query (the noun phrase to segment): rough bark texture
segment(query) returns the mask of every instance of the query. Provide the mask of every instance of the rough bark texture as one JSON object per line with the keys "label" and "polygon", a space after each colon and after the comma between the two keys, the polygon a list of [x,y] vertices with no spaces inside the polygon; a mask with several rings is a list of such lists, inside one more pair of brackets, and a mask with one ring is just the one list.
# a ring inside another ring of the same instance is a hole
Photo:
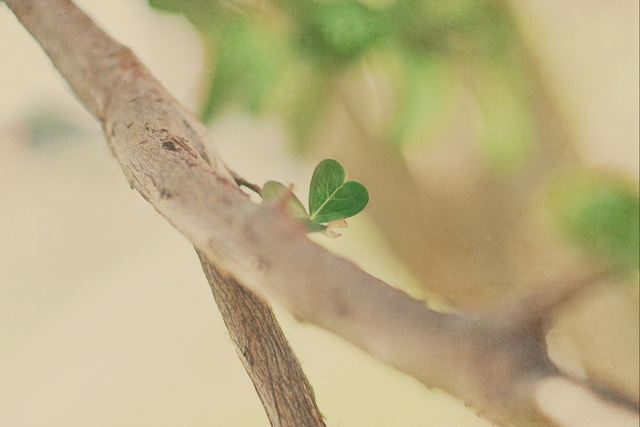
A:
{"label": "rough bark texture", "polygon": [[266,411],[272,426],[325,426],[321,415],[316,405],[313,391],[304,374],[299,362],[290,347],[269,305],[262,300],[231,277],[226,277],[219,272],[213,264],[208,261],[204,255],[198,252],[203,268],[240,359],[253,383]]}
{"label": "rough bark texture", "polygon": [[[522,426],[566,426],[542,407],[536,397],[536,387],[543,379],[559,375],[546,353],[542,321],[521,316],[500,319],[438,313],[309,241],[300,226],[286,214],[285,201],[269,205],[252,203],[240,190],[216,153],[205,148],[210,146],[206,129],[167,92],[129,50],[114,41],[98,28],[68,0],[7,0],[7,4],[42,46],[77,95],[102,123],[111,146],[130,184],[197,248],[208,274],[217,277],[231,277],[258,294],[265,294],[279,301],[299,319],[321,326],[430,387],[439,387],[458,397],[494,422]],[[240,307],[229,309],[238,317],[228,323],[239,322],[247,311]],[[261,392],[263,403],[275,387]],[[270,417],[284,414],[281,409],[270,410]],[[246,308],[253,305],[252,298],[243,299]],[[268,388],[273,382],[260,374]],[[258,324],[261,314],[253,312],[254,319]],[[284,394],[278,402],[292,401]],[[251,346],[239,339],[241,355],[244,345]],[[225,285],[220,288],[233,293],[232,288]],[[298,369],[289,367],[285,371],[292,373]],[[275,352],[271,357],[283,361]]]}
{"label": "rough bark texture", "polygon": [[[226,169],[215,156],[209,158],[200,136],[207,134],[200,123],[174,100],[137,60],[129,50],[109,38],[69,1],[44,4],[21,2],[9,4],[17,14],[36,25],[32,31],[45,37],[44,46],[61,72],[72,69],[68,82],[91,111],[106,127],[111,126],[110,140],[115,141],[115,127],[122,126],[144,139],[135,139],[144,152],[146,143],[176,159],[183,153],[187,155],[187,167],[204,164],[210,167],[209,171],[237,193],[242,194]],[[260,397],[273,427],[324,426],[313,392],[294,353],[288,344],[269,305],[241,286],[233,278],[220,275],[212,263],[201,255],[202,264],[225,322],[242,361]],[[165,179],[161,165],[145,164],[144,154],[138,152],[140,163],[129,164],[135,170],[126,174],[132,186],[141,189],[150,183],[158,193],[151,196],[141,191],[144,198],[155,197],[170,199],[175,189],[162,185]],[[111,144],[117,157],[121,155],[119,144]],[[127,90],[113,91],[123,83]],[[131,80],[143,84],[129,86]],[[118,123],[118,119],[126,119],[126,123]]]}

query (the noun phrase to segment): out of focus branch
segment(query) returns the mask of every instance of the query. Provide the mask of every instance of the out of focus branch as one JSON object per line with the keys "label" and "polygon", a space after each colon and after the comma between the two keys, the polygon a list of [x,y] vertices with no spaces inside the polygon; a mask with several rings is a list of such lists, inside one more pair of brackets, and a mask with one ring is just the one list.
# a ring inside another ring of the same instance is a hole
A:
{"label": "out of focus branch", "polygon": [[535,390],[535,398],[540,410],[563,427],[607,427],[611,426],[622,427],[638,427],[639,421],[637,414],[622,409],[603,400],[586,387],[578,385],[564,378],[558,377],[550,377],[539,382]]}
{"label": "out of focus branch", "polygon": [[[535,400],[535,384],[558,373],[547,356],[545,342],[538,323],[513,324],[509,319],[497,321],[469,316],[438,313],[311,242],[297,223],[279,206],[252,203],[239,188],[215,151],[204,149],[210,145],[207,130],[170,95],[129,50],[110,38],[68,0],[7,0],[7,4],[45,50],[57,68],[89,110],[103,123],[104,131],[129,183],[197,248],[208,276],[216,283],[219,277],[229,277],[256,292],[276,299],[301,320],[311,322],[337,334],[365,351],[430,386],[439,387],[458,397],[494,422],[524,426],[544,426],[565,425],[553,420]],[[240,308],[231,308],[229,317],[239,319]]]}

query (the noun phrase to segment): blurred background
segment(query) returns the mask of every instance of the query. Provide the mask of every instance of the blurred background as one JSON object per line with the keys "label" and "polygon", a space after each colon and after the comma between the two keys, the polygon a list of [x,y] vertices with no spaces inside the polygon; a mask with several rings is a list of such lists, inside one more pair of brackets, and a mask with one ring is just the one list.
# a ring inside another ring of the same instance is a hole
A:
{"label": "blurred background", "polygon": [[[638,401],[638,234],[639,78],[638,5],[637,1],[513,0],[509,2],[462,0],[272,1],[81,0],[76,3],[113,37],[130,47],[172,93],[207,123],[227,165],[259,186],[271,179],[290,185],[303,201],[315,163],[328,156],[341,160],[349,175],[369,188],[371,203],[336,240],[311,234],[310,238],[359,264],[365,270],[439,309],[485,312],[536,287],[565,280],[604,264],[620,275],[594,289],[558,316],[547,338],[553,359],[569,374],[607,385]],[[230,342],[193,248],[127,185],[96,120],[82,108],[44,54],[4,4],[0,6],[0,288],[0,425],[7,426],[246,426],[268,426],[267,418]],[[426,388],[316,327],[299,324],[276,305],[276,312],[313,385],[328,426],[490,426],[453,397]]]}

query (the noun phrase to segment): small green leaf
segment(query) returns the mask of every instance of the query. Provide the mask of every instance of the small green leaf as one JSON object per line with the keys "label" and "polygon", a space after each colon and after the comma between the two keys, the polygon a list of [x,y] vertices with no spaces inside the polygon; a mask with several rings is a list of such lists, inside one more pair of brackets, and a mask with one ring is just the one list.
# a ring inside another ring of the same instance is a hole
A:
{"label": "small green leaf", "polygon": [[273,201],[283,197],[288,197],[287,206],[291,217],[304,224],[309,232],[314,232],[323,231],[326,227],[311,220],[306,210],[301,202],[289,188],[278,182],[274,181],[268,181],[263,187],[261,196],[264,201]]}
{"label": "small green leaf", "polygon": [[295,218],[308,217],[307,211],[306,210],[301,202],[290,189],[279,182],[273,181],[268,181],[263,187],[261,195],[263,200],[276,200],[286,194],[289,196],[288,205],[291,216]]}
{"label": "small green leaf", "polygon": [[362,211],[369,201],[369,194],[365,187],[356,181],[346,179],[346,172],[340,163],[332,159],[326,159],[319,163],[315,170],[311,181],[309,199],[310,219],[318,223],[323,223],[348,218]]}

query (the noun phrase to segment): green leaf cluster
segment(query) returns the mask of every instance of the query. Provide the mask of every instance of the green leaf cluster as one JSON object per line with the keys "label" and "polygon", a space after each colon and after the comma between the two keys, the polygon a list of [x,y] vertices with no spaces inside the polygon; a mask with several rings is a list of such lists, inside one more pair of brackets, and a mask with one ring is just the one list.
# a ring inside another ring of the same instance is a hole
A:
{"label": "green leaf cluster", "polygon": [[327,223],[346,219],[355,215],[363,210],[369,201],[369,194],[365,187],[359,182],[347,179],[345,170],[337,160],[327,159],[319,163],[314,172],[310,183],[309,200],[309,214],[297,197],[284,185],[275,181],[269,181],[263,187],[261,195],[264,201],[273,201],[287,196],[287,207],[290,215],[295,219],[303,223],[309,232],[323,231],[327,229]]}
{"label": "green leaf cluster", "polygon": [[559,178],[549,187],[548,196],[550,210],[563,235],[587,253],[604,257],[623,269],[638,269],[640,254],[640,218],[638,188],[623,177],[607,173],[577,173]]}
{"label": "green leaf cluster", "polygon": [[[277,0],[267,3],[226,3],[219,0],[147,0],[154,9],[184,15],[202,35],[209,60],[204,68],[210,70],[200,116],[206,123],[228,108],[239,108],[254,114],[275,113],[284,118],[298,150],[303,152],[328,103],[331,84],[349,68],[360,66],[364,57],[370,55],[400,56],[395,81],[398,103],[396,117],[385,136],[386,140],[397,146],[422,140],[444,126],[452,118],[451,107],[454,103],[458,78],[452,67],[462,57],[484,58],[488,64],[508,60],[510,45],[515,33],[505,7],[499,3],[473,0],[398,0],[380,5],[356,0]],[[488,102],[482,103],[489,126],[486,149],[490,160],[506,163],[527,153],[526,143],[518,145],[521,136],[528,134],[517,127],[528,125],[520,113],[511,107],[520,105],[518,100],[506,99],[511,103],[501,110]],[[512,114],[502,114],[506,111],[516,111]]]}

